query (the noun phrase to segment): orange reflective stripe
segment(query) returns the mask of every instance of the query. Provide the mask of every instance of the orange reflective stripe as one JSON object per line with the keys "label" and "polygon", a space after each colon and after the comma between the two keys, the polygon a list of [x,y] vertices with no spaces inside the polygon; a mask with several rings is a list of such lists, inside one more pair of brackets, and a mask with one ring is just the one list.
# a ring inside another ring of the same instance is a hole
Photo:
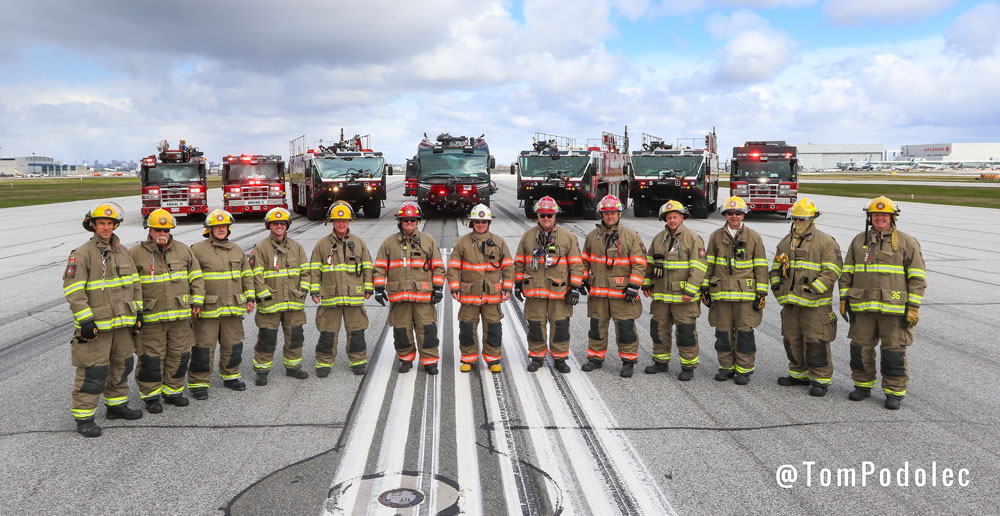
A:
{"label": "orange reflective stripe", "polygon": [[515,275],[515,281],[522,281],[524,277],[524,273],[522,272],[516,272]]}
{"label": "orange reflective stripe", "polygon": [[449,287],[452,291],[457,291],[460,287],[460,282],[458,281],[453,281],[448,283]]}
{"label": "orange reflective stripe", "polygon": [[432,293],[428,292],[416,292],[402,291],[389,295],[389,301],[392,302],[404,301],[423,302],[430,302]]}
{"label": "orange reflective stripe", "polygon": [[561,293],[556,293],[548,289],[537,288],[533,289],[524,290],[523,293],[525,297],[541,298],[558,299],[565,299],[565,292]]}
{"label": "orange reflective stripe", "polygon": [[474,363],[478,361],[479,355],[477,354],[473,354],[469,355],[461,355],[461,359],[460,357],[461,362],[466,363]]}
{"label": "orange reflective stripe", "polygon": [[488,355],[484,353],[482,356],[485,361],[489,362],[493,362],[500,361],[502,357],[500,356],[496,356]]}
{"label": "orange reflective stripe", "polygon": [[375,262],[375,267],[380,267],[385,268],[389,262],[385,259],[377,259]]}
{"label": "orange reflective stripe", "polygon": [[373,284],[379,286],[384,286],[386,283],[386,277],[375,277],[373,280]]}
{"label": "orange reflective stripe", "polygon": [[416,354],[415,352],[411,352],[405,355],[398,355],[398,358],[403,361],[412,362],[414,359]]}
{"label": "orange reflective stripe", "polygon": [[624,299],[625,295],[622,289],[613,289],[598,287],[590,287],[590,296]]}
{"label": "orange reflective stripe", "polygon": [[529,357],[536,358],[543,358],[546,356],[547,350],[537,351],[529,351]]}
{"label": "orange reflective stripe", "polygon": [[598,358],[602,360],[604,359],[607,353],[607,351],[600,351],[600,352],[590,349],[588,349],[588,356]]}
{"label": "orange reflective stripe", "polygon": [[637,353],[633,354],[629,354],[620,352],[619,353],[620,358],[630,360],[637,360],[638,356],[638,354]]}
{"label": "orange reflective stripe", "polygon": [[435,275],[433,276],[432,277],[432,281],[435,285],[439,285],[443,286],[445,283],[445,277],[443,276]]}
{"label": "orange reflective stripe", "polygon": [[440,358],[436,357],[430,357],[424,358],[423,356],[420,360],[421,365],[428,365],[437,364]]}
{"label": "orange reflective stripe", "polygon": [[493,295],[489,294],[485,294],[480,296],[470,295],[459,295],[459,302],[463,304],[472,304],[476,305],[487,304],[498,304],[502,302],[502,295],[500,294]]}
{"label": "orange reflective stripe", "polygon": [[462,263],[464,263],[460,260],[453,260],[449,261],[448,266],[450,268],[462,268]]}
{"label": "orange reflective stripe", "polygon": [[582,258],[579,256],[569,256],[566,261],[570,264],[582,264],[583,262]]}
{"label": "orange reflective stripe", "polygon": [[564,359],[568,357],[569,352],[568,351],[560,353],[552,352],[551,353],[553,357],[553,358],[560,359]]}
{"label": "orange reflective stripe", "polygon": [[639,276],[634,274],[630,274],[629,278],[629,282],[635,285],[641,285],[643,282],[643,278]]}

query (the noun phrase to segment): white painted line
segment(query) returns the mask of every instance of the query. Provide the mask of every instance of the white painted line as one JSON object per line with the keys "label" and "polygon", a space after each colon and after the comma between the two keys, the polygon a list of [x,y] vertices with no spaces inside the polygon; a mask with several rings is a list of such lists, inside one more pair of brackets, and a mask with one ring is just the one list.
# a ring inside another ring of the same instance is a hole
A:
{"label": "white painted line", "polygon": [[[482,383],[484,390],[483,394],[487,412],[488,420],[492,422],[492,440],[494,447],[498,453],[498,462],[501,475],[502,485],[506,507],[506,514],[523,514],[517,487],[511,455],[511,449],[512,435],[508,432],[509,420],[507,415],[503,413],[500,407],[496,390],[491,377],[482,377]],[[508,374],[506,371],[500,374]]]}
{"label": "white painted line", "polygon": [[396,514],[395,510],[380,504],[377,499],[378,495],[387,490],[399,487],[402,483],[402,471],[404,467],[404,458],[409,430],[410,417],[412,412],[415,384],[419,368],[415,367],[407,373],[398,375],[390,406],[382,432],[381,448],[375,469],[378,472],[384,472],[384,476],[374,480],[370,498],[358,502],[368,507],[366,513],[370,515],[383,514]]}
{"label": "white painted line", "polygon": [[[475,441],[476,431],[473,415],[472,392],[470,377],[474,373],[463,373],[459,370],[461,353],[459,347],[458,330],[456,326],[453,330],[452,345],[456,359],[453,365],[455,369],[455,391],[454,395],[456,430],[456,462],[461,501],[460,513],[472,516],[479,516],[483,515],[482,496],[482,488],[479,475],[478,448]],[[458,307],[459,303],[452,301]]]}
{"label": "white painted line", "polygon": [[[426,495],[425,501],[421,505],[421,513],[425,512],[426,508],[433,510],[437,505],[437,491],[438,481],[432,477],[438,473],[441,422],[440,418],[441,390],[440,370],[442,365],[439,360],[439,376],[426,375],[425,390],[423,397],[423,409],[421,417],[420,445],[418,454],[417,469],[421,474],[418,479],[417,489]],[[443,334],[443,309],[446,301],[442,300],[437,306],[436,310],[439,342],[438,350],[439,356],[442,346],[440,339]],[[446,250],[442,249],[442,256],[446,257]],[[431,442],[428,444],[428,436]],[[426,464],[429,458],[430,464]],[[427,409],[433,407],[431,411]]]}

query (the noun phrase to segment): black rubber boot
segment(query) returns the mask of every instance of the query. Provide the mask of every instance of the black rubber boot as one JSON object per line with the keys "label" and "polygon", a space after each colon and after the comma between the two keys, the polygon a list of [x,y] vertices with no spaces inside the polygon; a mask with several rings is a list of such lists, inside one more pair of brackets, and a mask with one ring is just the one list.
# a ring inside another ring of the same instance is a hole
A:
{"label": "black rubber boot", "polygon": [[871,388],[861,387],[855,386],[854,390],[848,395],[848,399],[852,401],[860,401],[871,396]]}
{"label": "black rubber boot", "polygon": [[527,372],[535,372],[542,367],[544,363],[543,359],[537,358],[532,358],[527,368]]}
{"label": "black rubber boot", "polygon": [[438,366],[435,364],[429,364],[424,366],[425,371],[429,375],[436,375],[439,373]]}
{"label": "black rubber boot", "polygon": [[634,362],[623,361],[622,368],[619,375],[623,378],[630,378],[633,376]]}
{"label": "black rubber boot", "polygon": [[143,415],[141,410],[129,408],[126,403],[112,406],[107,406],[106,417],[108,420],[119,419],[134,420],[141,419]]}
{"label": "black rubber boot", "polygon": [[189,389],[189,391],[193,398],[197,400],[205,400],[209,397],[208,393],[208,389],[204,387],[197,387]]}
{"label": "black rubber boot", "polygon": [[102,435],[102,431],[101,427],[97,426],[93,419],[91,417],[90,419],[76,420],[77,428],[77,432],[86,437],[98,437]]}
{"label": "black rubber boot", "polygon": [[662,372],[667,372],[669,367],[669,362],[655,362],[651,365],[646,367],[643,371],[647,374],[656,374]]}
{"label": "black rubber boot", "polygon": [[268,383],[268,372],[256,372],[255,386],[266,386]]}
{"label": "black rubber boot", "polygon": [[569,373],[571,370],[565,360],[554,360],[554,367],[558,372],[563,373]]}
{"label": "black rubber boot", "polygon": [[884,405],[885,408],[891,410],[896,410],[900,409],[903,397],[889,394],[887,394]]}
{"label": "black rubber boot", "polygon": [[785,376],[777,378],[777,384],[781,386],[799,386],[810,385],[810,380],[802,378],[797,378],[789,376]]}
{"label": "black rubber boot", "polygon": [[826,395],[828,390],[829,384],[825,384],[817,382],[811,382],[811,387],[809,391],[810,396],[818,397],[822,397]]}
{"label": "black rubber boot", "polygon": [[309,377],[308,373],[300,368],[287,368],[285,371],[286,376],[298,379],[306,379]]}
{"label": "black rubber boot", "polygon": [[721,382],[726,381],[734,376],[735,373],[731,370],[726,370],[720,369],[718,373],[714,376],[714,380]]}
{"label": "black rubber boot", "polygon": [[328,377],[331,372],[332,368],[328,367],[318,367],[320,368],[316,368],[316,376],[319,378],[324,378]]}
{"label": "black rubber boot", "polygon": [[603,367],[603,361],[600,361],[592,359],[588,359],[588,360],[580,369],[585,372],[590,372],[596,369],[599,369]]}
{"label": "black rubber boot", "polygon": [[398,368],[399,373],[407,373],[412,367],[412,363],[413,362],[409,361],[400,360],[399,370]]}
{"label": "black rubber boot", "polygon": [[244,391],[246,388],[246,384],[242,380],[238,379],[230,379],[223,382],[225,387],[234,391]]}
{"label": "black rubber boot", "polygon": [[351,366],[351,367],[353,374],[359,376],[364,376],[366,373],[366,364],[358,364]]}
{"label": "black rubber boot", "polygon": [[682,368],[681,372],[678,376],[678,381],[689,381],[693,379],[694,373],[694,369],[690,368]]}
{"label": "black rubber boot", "polygon": [[749,374],[745,373],[735,373],[735,377],[734,382],[737,385],[747,385],[750,379]]}
{"label": "black rubber boot", "polygon": [[159,398],[154,398],[145,400],[145,407],[147,411],[151,414],[158,414],[163,412],[163,407],[161,403]]}
{"label": "black rubber boot", "polygon": [[172,405],[179,407],[187,407],[190,403],[189,399],[180,394],[177,395],[167,396],[163,398],[164,403]]}

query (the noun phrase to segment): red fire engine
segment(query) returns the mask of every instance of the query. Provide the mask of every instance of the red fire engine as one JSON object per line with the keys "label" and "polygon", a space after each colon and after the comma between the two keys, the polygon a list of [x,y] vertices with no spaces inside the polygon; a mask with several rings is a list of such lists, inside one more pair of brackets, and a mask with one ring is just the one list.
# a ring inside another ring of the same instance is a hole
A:
{"label": "red fire engine", "polygon": [[141,213],[144,217],[158,208],[163,208],[175,214],[187,215],[204,220],[208,212],[207,193],[206,163],[202,152],[180,140],[178,149],[169,149],[168,141],[164,140],[157,145],[158,154],[141,159],[140,178],[142,197]]}
{"label": "red fire engine", "polygon": [[776,212],[785,214],[797,200],[799,166],[796,147],[788,145],[783,141],[748,141],[742,146],[733,148],[733,155],[730,165],[730,194],[744,199],[751,212]]}
{"label": "red fire engine", "polygon": [[289,161],[291,172],[292,204],[294,211],[304,214],[311,220],[322,220],[331,204],[338,200],[348,202],[355,212],[363,211],[366,218],[379,218],[386,195],[386,174],[392,174],[392,167],[386,163],[382,152],[376,152],[369,148],[369,136],[356,135],[345,141],[342,129],[340,141],[329,145],[324,145],[322,140],[312,148],[306,148],[304,135],[290,141],[290,157]]}
{"label": "red fire engine", "polygon": [[253,155],[243,154],[238,156],[229,155],[223,158],[222,171],[222,180],[224,208],[231,213],[264,212],[276,207],[287,208],[285,192],[285,163],[278,155]]}

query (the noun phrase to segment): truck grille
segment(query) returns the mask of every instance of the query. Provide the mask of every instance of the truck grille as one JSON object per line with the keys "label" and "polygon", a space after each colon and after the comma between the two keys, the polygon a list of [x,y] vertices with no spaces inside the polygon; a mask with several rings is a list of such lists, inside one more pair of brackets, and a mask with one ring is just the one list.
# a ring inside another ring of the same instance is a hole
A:
{"label": "truck grille", "polygon": [[267,199],[269,195],[269,186],[265,185],[260,186],[244,186],[241,190],[243,200]]}
{"label": "truck grille", "polygon": [[160,188],[160,194],[161,202],[166,203],[175,203],[188,204],[189,190],[187,187],[172,187],[170,188]]}

